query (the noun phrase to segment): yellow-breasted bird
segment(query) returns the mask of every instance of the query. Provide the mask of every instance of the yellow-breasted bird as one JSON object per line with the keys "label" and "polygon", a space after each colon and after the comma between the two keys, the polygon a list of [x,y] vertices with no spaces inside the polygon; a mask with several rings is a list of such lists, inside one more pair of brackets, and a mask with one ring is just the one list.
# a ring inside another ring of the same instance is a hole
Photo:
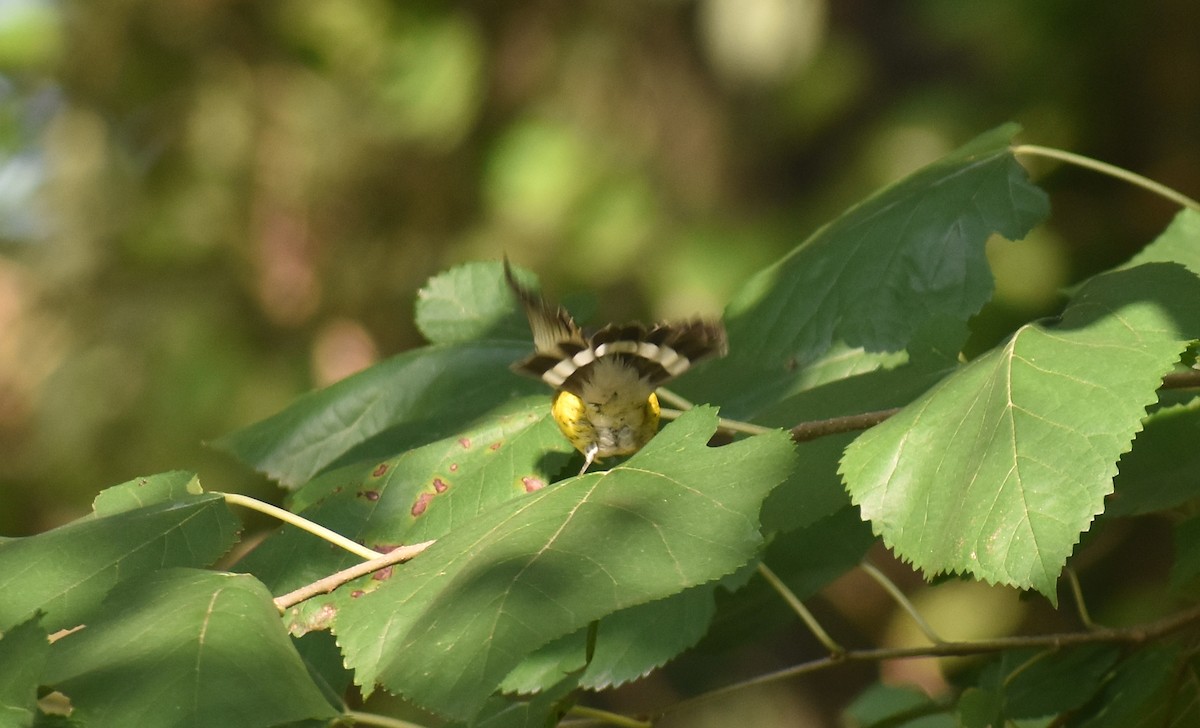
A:
{"label": "yellow-breasted bird", "polygon": [[534,341],[535,353],[513,365],[514,370],[540,379],[556,390],[550,412],[570,443],[586,457],[581,474],[596,460],[611,456],[632,454],[643,447],[657,432],[660,410],[655,388],[686,371],[694,363],[708,356],[723,356],[727,350],[726,332],[721,322],[698,319],[645,326],[639,323],[606,326],[587,337],[565,309],[552,306],[517,282],[506,257],[504,263],[506,280],[528,317]]}

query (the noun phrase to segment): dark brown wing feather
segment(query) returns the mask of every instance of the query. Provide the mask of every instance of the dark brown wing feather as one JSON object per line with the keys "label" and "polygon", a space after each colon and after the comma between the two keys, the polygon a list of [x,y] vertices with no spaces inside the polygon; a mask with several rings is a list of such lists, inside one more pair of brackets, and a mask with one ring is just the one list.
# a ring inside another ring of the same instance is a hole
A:
{"label": "dark brown wing feather", "polygon": [[[519,300],[529,320],[536,352],[513,365],[514,370],[543,380],[559,389],[580,394],[584,382],[589,380],[596,356],[575,356],[587,349],[591,352],[613,350],[600,356],[616,358],[636,370],[641,378],[656,386],[676,377],[697,361],[712,356],[723,356],[727,351],[726,332],[721,322],[696,319],[680,322],[659,323],[649,328],[639,323],[605,326],[587,339],[564,308],[550,306],[540,297],[517,282],[506,257],[504,263],[507,283]],[[636,350],[639,343],[653,344],[658,350],[649,357]],[[580,363],[570,361],[574,356]]]}
{"label": "dark brown wing feather", "polygon": [[504,258],[505,277],[508,285],[519,301],[528,319],[533,337],[535,353],[513,365],[513,370],[538,378],[564,358],[569,358],[589,346],[585,337],[568,312],[560,307],[552,307],[539,295],[527,289],[517,281],[507,258]]}

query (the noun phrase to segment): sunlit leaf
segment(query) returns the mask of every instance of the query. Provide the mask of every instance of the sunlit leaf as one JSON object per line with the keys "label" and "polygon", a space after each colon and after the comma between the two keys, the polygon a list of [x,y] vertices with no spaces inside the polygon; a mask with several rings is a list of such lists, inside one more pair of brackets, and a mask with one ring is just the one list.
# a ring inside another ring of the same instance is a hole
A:
{"label": "sunlit leaf", "polygon": [[760,542],[757,519],[763,497],[789,472],[795,459],[789,438],[781,433],[762,435],[718,449],[704,447],[716,426],[715,412],[705,408],[687,412],[626,463],[611,470],[564,481],[505,504],[459,527],[405,567],[403,577],[386,580],[377,590],[344,601],[333,628],[359,683],[369,690],[376,682],[422,705],[452,717],[470,718],[524,656],[541,646],[610,613],[667,596],[731,573],[754,554]]}
{"label": "sunlit leaf", "polygon": [[1078,292],[1059,321],[1023,326],[1006,344],[965,366],[896,416],[863,434],[847,450],[841,469],[853,498],[874,528],[899,555],[930,575],[941,572],[967,572],[983,580],[1036,589],[1054,601],[1056,579],[1080,534],[1102,509],[1120,456],[1129,446],[1165,372],[1170,370],[1189,341],[1200,333],[1194,302],[1200,299],[1200,280],[1177,265],[1150,264],[1093,278]]}
{"label": "sunlit leaf", "polygon": [[1200,276],[1200,211],[1184,208],[1174,218],[1165,230],[1149,245],[1128,261],[1125,267],[1131,267],[1151,262],[1175,262],[1183,265]]}
{"label": "sunlit leaf", "polygon": [[[889,409],[907,404],[959,366],[957,354],[966,336],[965,326],[944,321],[937,332],[925,332],[910,344],[904,363],[894,368],[875,370],[833,381],[788,397],[764,409],[754,420],[760,424],[788,428],[804,423]],[[781,531],[803,528],[845,508],[851,503],[837,469],[845,448],[860,433],[850,433],[827,435],[797,444],[804,466],[771,493],[763,510],[763,524],[767,529]]]}
{"label": "sunlit leaf", "polygon": [[185,499],[189,496],[197,495],[203,492],[196,474],[188,471],[174,471],[165,473],[137,478],[122,484],[105,489],[93,500],[93,510],[97,516],[110,516],[119,513],[160,503]]}
{"label": "sunlit leaf", "polygon": [[182,725],[238,727],[271,726],[306,718],[331,718],[337,713],[317,689],[281,624],[268,591],[252,577],[187,569],[167,569],[146,577],[123,581],[106,599],[104,612],[95,616],[87,626],[53,644],[45,680],[70,698],[76,715],[92,725],[153,727]]}

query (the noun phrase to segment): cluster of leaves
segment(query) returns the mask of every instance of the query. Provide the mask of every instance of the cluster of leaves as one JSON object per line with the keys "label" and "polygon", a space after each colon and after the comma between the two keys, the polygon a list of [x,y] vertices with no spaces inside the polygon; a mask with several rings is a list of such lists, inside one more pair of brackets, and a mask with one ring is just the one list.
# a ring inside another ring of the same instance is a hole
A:
{"label": "cluster of leaves", "polygon": [[[719,404],[723,416],[771,426],[901,406],[901,413],[862,435],[845,434],[796,445],[782,429],[710,448],[718,423],[715,408],[700,406],[671,423],[642,451],[606,471],[571,478],[577,458],[548,416],[545,392],[507,371],[528,349],[527,333],[494,263],[469,264],[434,278],[420,294],[416,323],[431,343],[299,400],[281,414],[226,437],[219,445],[292,489],[290,509],[378,551],[436,539],[418,558],[289,607],[281,620],[272,598],[354,564],[356,557],[288,526],[270,536],[227,573],[209,568],[235,541],[238,523],[220,494],[204,493],[191,474],[169,473],[104,490],[92,516],[47,533],[0,543],[0,712],[17,725],[277,725],[336,720],[352,681],[367,695],[379,687],[455,724],[498,727],[552,723],[580,694],[636,680],[680,654],[720,623],[716,596],[730,610],[759,562],[767,562],[801,600],[858,563],[876,536],[927,576],[951,572],[1040,592],[1052,601],[1067,558],[1117,487],[1108,516],[1172,509],[1196,498],[1196,478],[1174,477],[1198,457],[1186,443],[1200,421],[1195,399],[1158,402],[1158,387],[1200,335],[1200,216],[1187,211],[1134,261],[1080,284],[1057,319],[1027,324],[994,350],[964,364],[959,359],[968,321],[993,290],[983,244],[994,234],[1018,240],[1048,215],[1046,195],[1030,183],[1008,148],[1014,128],[1004,126],[848,210],[746,285],[726,309],[731,352],[678,382],[691,400]],[[1100,644],[1052,653],[1004,652],[972,674],[954,703],[933,707],[971,727],[1070,713],[1072,724],[1115,727],[1150,717],[1195,720],[1196,683],[1177,679],[1189,655],[1167,641],[1127,654]],[[903,724],[898,715],[935,713],[919,695],[880,688],[858,701],[851,715],[861,724]],[[1180,524],[1179,583],[1200,572],[1200,529],[1189,520]],[[60,690],[74,709],[68,718],[39,711],[38,688]],[[1181,688],[1190,698],[1163,700]]]}

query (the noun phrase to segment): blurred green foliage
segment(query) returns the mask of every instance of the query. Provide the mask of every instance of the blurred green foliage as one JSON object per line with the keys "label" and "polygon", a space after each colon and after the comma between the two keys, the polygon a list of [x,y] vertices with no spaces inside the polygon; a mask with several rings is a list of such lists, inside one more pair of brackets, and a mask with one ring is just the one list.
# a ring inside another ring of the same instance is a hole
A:
{"label": "blurred green foliage", "polygon": [[[601,318],[649,318],[718,311],[738,284],[859,198],[1005,119],[1021,122],[1030,141],[1069,148],[1140,171],[1184,191],[1200,189],[1200,6],[1190,0],[1083,2],[830,3],[819,0],[704,0],[460,3],[309,0],[301,2],[102,2],[11,0],[0,5],[0,534],[34,533],[81,514],[100,487],[142,474],[184,467],[198,470],[206,487],[271,495],[272,488],[201,444],[280,409],[294,397],[420,342],[412,323],[413,292],[432,274],[462,260],[509,257],[540,272],[553,295],[595,290]],[[1156,235],[1173,210],[1142,192],[1073,170],[1047,179],[1055,207],[1054,223],[1019,246],[995,246],[1000,298],[981,318],[978,336],[991,340],[1013,321],[1056,305],[1058,286],[1111,264]]]}

